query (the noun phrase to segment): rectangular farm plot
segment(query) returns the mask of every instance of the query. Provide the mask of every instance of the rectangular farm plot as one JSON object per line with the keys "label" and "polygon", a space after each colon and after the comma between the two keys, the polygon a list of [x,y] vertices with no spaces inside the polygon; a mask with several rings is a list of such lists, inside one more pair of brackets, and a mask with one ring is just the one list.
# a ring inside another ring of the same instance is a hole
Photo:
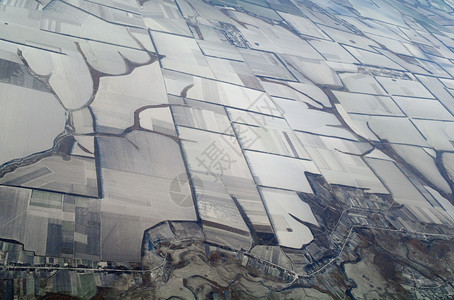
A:
{"label": "rectangular farm plot", "polygon": [[433,120],[415,119],[414,118],[413,122],[418,129],[424,136],[427,140],[428,144],[437,150],[448,151],[453,151],[454,149],[453,143],[454,139],[454,122],[445,122]]}
{"label": "rectangular farm plot", "polygon": [[24,230],[23,230],[26,219],[26,214],[30,200],[31,192],[30,190],[11,187],[0,186],[0,233],[3,238],[21,241],[24,239]]}
{"label": "rectangular farm plot", "polygon": [[393,96],[393,99],[406,114],[410,118],[426,119],[439,120],[454,121],[454,116],[437,100],[425,99],[419,98],[405,97]]}
{"label": "rectangular farm plot", "polygon": [[388,94],[396,96],[404,96],[424,98],[434,98],[432,94],[418,81],[409,80],[397,79],[386,77],[376,77],[377,81],[381,84],[388,93]]}
{"label": "rectangular farm plot", "polygon": [[336,62],[348,63],[355,64],[353,63],[359,64],[358,60],[347,51],[339,44],[335,42],[328,41],[322,40],[313,40],[308,42],[319,52],[323,55],[326,60]]}
{"label": "rectangular farm plot", "polygon": [[336,97],[342,105],[343,109],[349,113],[355,113],[375,115],[382,115],[401,116],[405,116],[393,100],[389,97],[385,96],[371,95],[352,93],[337,91],[333,91]]}
{"label": "rectangular farm plot", "polygon": [[136,68],[129,75],[115,76],[107,76],[100,79],[99,89],[91,106],[96,119],[97,130],[109,133],[122,133],[125,129],[134,125],[136,112],[149,106],[155,106],[168,103],[165,87],[160,70],[158,62],[156,62],[152,64]]}
{"label": "rectangular farm plot", "polygon": [[[0,166],[9,161],[15,159],[23,158],[35,153],[44,151],[53,148],[54,139],[65,130],[65,111],[53,94],[29,88],[25,88],[10,84],[0,82],[0,126],[2,129],[2,133],[0,137]],[[21,123],[19,120],[25,120]],[[4,66],[6,70],[8,66]]]}
{"label": "rectangular farm plot", "polygon": [[205,77],[214,78],[214,76],[205,58],[198,45],[194,39],[175,35],[158,32],[152,32],[151,36],[156,46],[158,53],[166,56],[161,59],[162,67],[169,69]]}
{"label": "rectangular farm plot", "polygon": [[157,1],[147,1],[143,3],[141,10],[143,18],[143,21],[148,29],[159,31],[171,33],[188,36],[191,36],[191,32],[187,25],[176,4],[174,1],[168,1],[161,0]]}
{"label": "rectangular farm plot", "polygon": [[230,44],[218,42],[207,40],[197,40],[198,44],[205,56],[208,56],[220,58],[236,61],[244,61],[243,55],[241,55],[236,47]]}
{"label": "rectangular farm plot", "polygon": [[371,149],[367,144],[363,144],[327,137],[321,137],[297,132],[298,137],[304,145],[314,163],[328,183],[333,184],[355,187],[364,189],[371,193],[382,193],[387,194],[388,192],[368,166],[364,162],[360,155]]}
{"label": "rectangular farm plot", "polygon": [[299,16],[292,14],[284,13],[280,12],[280,15],[301,35],[314,37],[320,39],[329,39],[325,33],[321,30],[318,27],[318,26],[309,19]]}
{"label": "rectangular farm plot", "polygon": [[288,156],[308,159],[309,157],[306,151],[297,138],[295,134],[284,119],[232,109],[228,109],[229,113],[239,142],[242,148],[247,150],[251,150]]}
{"label": "rectangular farm plot", "polygon": [[428,204],[427,200],[423,196],[414,185],[394,162],[376,159],[370,159],[365,159],[367,163],[374,171],[377,175],[383,182],[391,193],[394,200],[400,204],[406,204],[410,205],[417,204],[421,205]]}
{"label": "rectangular farm plot", "polygon": [[313,193],[305,174],[307,172],[317,174],[321,173],[312,161],[298,159],[275,155],[250,151],[246,151],[246,157],[250,166],[256,182],[258,185],[308,193]]}
{"label": "rectangular farm plot", "polygon": [[176,105],[172,106],[172,111],[176,125],[200,129],[232,135],[234,134],[229,121],[225,108],[222,106],[204,102],[186,99],[185,101],[188,105]]}
{"label": "rectangular farm plot", "polygon": [[256,76],[261,76],[273,78],[277,78],[285,80],[294,80],[293,76],[288,70],[278,59],[275,54],[271,53],[248,50],[241,49],[240,52],[243,57],[245,61],[251,68],[253,72]]}
{"label": "rectangular farm plot", "polygon": [[241,150],[235,137],[229,135],[213,133],[190,128],[179,127],[178,129],[180,138],[182,139],[182,144],[187,156],[189,167],[191,171],[197,171],[209,174],[220,179],[224,176],[233,176],[248,179],[252,179],[248,168],[244,160]]}
{"label": "rectangular farm plot", "polygon": [[206,59],[215,76],[217,80],[226,82],[247,87],[256,89],[261,90],[262,88],[259,81],[254,72],[249,65],[245,62],[241,61],[237,61],[212,57],[206,57]]}
{"label": "rectangular farm plot", "polygon": [[[342,83],[337,73],[329,66],[325,60],[317,60],[304,58],[299,56],[291,55],[283,55],[282,58],[287,66],[291,67],[291,69],[296,70],[295,76],[299,77],[299,81],[305,81],[304,77],[306,77],[316,84],[329,87],[336,88],[342,88]],[[297,75],[302,74],[299,76]]]}
{"label": "rectangular farm plot", "polygon": [[406,70],[385,56],[381,54],[377,54],[377,53],[356,48],[353,47],[345,46],[345,49],[349,51],[354,57],[364,65],[368,65],[399,70],[404,71]]}
{"label": "rectangular farm plot", "polygon": [[313,133],[322,135],[335,136],[348,139],[357,140],[350,131],[340,126],[342,125],[334,114],[318,110],[312,109],[306,104],[302,102],[283,99],[274,98],[281,111],[291,128],[294,130]]}
{"label": "rectangular farm plot", "polygon": [[42,159],[34,164],[17,168],[15,171],[8,173],[2,178],[0,178],[0,185],[21,186],[31,188],[37,188],[52,191],[92,197],[99,197],[98,190],[98,181],[95,163],[95,159],[73,156],[66,160],[58,156],[51,156]]}
{"label": "rectangular farm plot", "polygon": [[198,100],[215,104],[223,105],[229,107],[252,111],[274,116],[281,116],[281,113],[272,100],[267,94],[262,91],[208,79],[170,71],[164,71],[164,78],[168,93],[172,95],[178,96],[193,100]]}
{"label": "rectangular farm plot", "polygon": [[[104,198],[102,202],[102,217],[107,223],[102,222],[102,241],[108,239],[109,247],[103,246],[102,255],[103,259],[127,259],[140,260],[140,250],[143,230],[165,220],[196,220],[195,211],[184,165],[179,146],[175,139],[160,134],[135,131],[123,137],[100,137],[99,142]],[[125,247],[127,244],[127,249],[118,254],[115,249]],[[108,238],[112,229],[116,234],[117,238]],[[180,184],[180,178],[186,178],[186,184]],[[133,224],[135,227],[133,236],[131,233]],[[116,227],[121,228],[117,232]]]}
{"label": "rectangular farm plot", "polygon": [[[219,189],[219,182],[224,188],[222,194],[224,198],[229,197],[234,197],[242,208],[250,220],[253,228],[258,232],[263,232],[268,233],[272,232],[271,225],[261,199],[246,161],[235,137],[190,128],[180,127],[178,129],[182,143],[183,149],[191,176],[196,176],[202,178],[202,183]],[[217,222],[222,224],[221,219]]]}
{"label": "rectangular farm plot", "polygon": [[243,218],[235,201],[227,191],[222,182],[210,175],[193,171],[191,177],[196,193],[197,209],[202,220],[203,230],[208,241],[218,243],[225,243],[234,249],[247,249],[251,247],[252,243],[252,238],[248,227]]}
{"label": "rectangular farm plot", "polygon": [[387,95],[386,91],[383,89],[373,76],[369,75],[360,74],[354,73],[345,73],[340,75],[341,79],[346,88],[351,92],[371,94],[374,95]]}
{"label": "rectangular farm plot", "polygon": [[301,200],[295,192],[284,191],[275,189],[265,188],[261,188],[261,193],[271,218],[274,230],[281,246],[293,248],[300,248],[304,245],[310,243],[314,238],[309,228],[301,222],[306,222],[318,226],[318,223],[313,214],[309,205]]}

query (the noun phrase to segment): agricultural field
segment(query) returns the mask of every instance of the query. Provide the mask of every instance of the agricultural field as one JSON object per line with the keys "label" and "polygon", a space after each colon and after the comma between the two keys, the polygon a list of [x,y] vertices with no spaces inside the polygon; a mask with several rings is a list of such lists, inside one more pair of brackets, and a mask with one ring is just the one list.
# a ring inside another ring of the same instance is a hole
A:
{"label": "agricultural field", "polygon": [[208,299],[452,299],[454,295],[454,2],[446,0],[104,0],[0,0],[0,299]]}

